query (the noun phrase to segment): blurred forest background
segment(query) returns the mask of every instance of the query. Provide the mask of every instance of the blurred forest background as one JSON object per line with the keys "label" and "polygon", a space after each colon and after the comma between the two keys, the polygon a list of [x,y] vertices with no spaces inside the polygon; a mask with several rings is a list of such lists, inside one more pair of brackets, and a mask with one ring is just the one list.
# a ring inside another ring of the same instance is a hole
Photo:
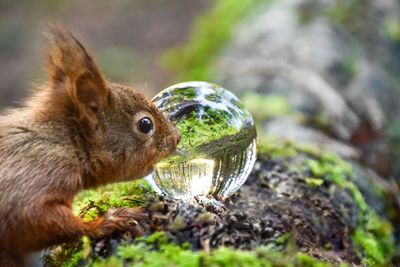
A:
{"label": "blurred forest background", "polygon": [[134,0],[101,1],[93,0],[85,1],[41,0],[37,1],[21,0],[0,0],[0,107],[15,105],[36,85],[32,83],[39,83],[47,79],[46,75],[42,66],[43,52],[45,48],[41,33],[48,22],[55,22],[67,28],[75,34],[77,38],[95,54],[107,78],[115,82],[134,86],[147,96],[152,97],[156,92],[169,85],[170,74],[160,66],[159,57],[167,49],[185,42],[191,29],[192,22],[196,15],[208,9],[213,4],[213,0],[152,0],[148,1]]}

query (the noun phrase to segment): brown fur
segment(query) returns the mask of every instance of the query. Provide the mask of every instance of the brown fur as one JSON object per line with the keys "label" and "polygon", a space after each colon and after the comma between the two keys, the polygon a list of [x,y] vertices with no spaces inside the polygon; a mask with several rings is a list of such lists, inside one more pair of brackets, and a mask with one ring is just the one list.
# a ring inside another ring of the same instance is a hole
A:
{"label": "brown fur", "polygon": [[[51,81],[29,99],[24,107],[8,111],[5,115],[0,116],[0,266],[19,266],[23,264],[21,256],[59,243],[78,239],[83,235],[95,238],[109,234],[115,230],[127,227],[129,220],[138,216],[138,210],[124,208],[109,211],[102,217],[86,223],[72,213],[71,206],[74,195],[82,189],[93,188],[107,183],[140,178],[151,172],[153,164],[173,152],[180,139],[179,131],[171,125],[154,105],[135,89],[106,81],[94,59],[84,46],[78,42],[71,33],[55,25],[50,25],[46,36],[49,44],[47,63],[46,67]],[[142,115],[153,118],[154,130],[149,136],[138,132],[135,118]]]}

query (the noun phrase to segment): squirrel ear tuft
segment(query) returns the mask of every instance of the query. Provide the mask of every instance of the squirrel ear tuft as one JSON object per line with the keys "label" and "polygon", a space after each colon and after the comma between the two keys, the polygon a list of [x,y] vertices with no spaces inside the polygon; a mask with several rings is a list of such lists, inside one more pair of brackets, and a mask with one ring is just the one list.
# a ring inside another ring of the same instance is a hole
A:
{"label": "squirrel ear tuft", "polygon": [[67,90],[68,95],[76,108],[81,112],[88,113],[84,115],[92,116],[104,109],[107,102],[108,91],[106,83],[102,73],[95,60],[87,49],[67,30],[55,24],[49,24],[45,36],[48,44],[47,61],[46,63],[47,71],[50,77],[50,86],[55,89],[60,89]]}

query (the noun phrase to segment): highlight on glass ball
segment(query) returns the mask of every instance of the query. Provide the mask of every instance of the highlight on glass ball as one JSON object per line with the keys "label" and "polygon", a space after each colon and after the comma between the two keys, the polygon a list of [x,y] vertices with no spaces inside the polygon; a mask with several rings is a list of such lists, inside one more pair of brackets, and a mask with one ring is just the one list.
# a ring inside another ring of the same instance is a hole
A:
{"label": "highlight on glass ball", "polygon": [[252,117],[245,107],[233,93],[217,85],[205,82],[187,82],[174,85],[162,91],[152,100],[171,122],[180,130],[182,137],[175,153],[171,156],[156,164],[153,173],[146,177],[146,181],[157,193],[177,199],[187,199],[198,196],[226,197],[232,194],[240,188],[246,180],[256,160],[257,135],[255,125]]}

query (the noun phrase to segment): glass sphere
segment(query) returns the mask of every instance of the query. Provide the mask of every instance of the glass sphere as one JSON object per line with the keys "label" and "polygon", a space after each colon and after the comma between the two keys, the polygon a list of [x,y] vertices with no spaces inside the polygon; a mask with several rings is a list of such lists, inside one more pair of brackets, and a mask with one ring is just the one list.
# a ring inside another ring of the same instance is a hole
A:
{"label": "glass sphere", "polygon": [[186,82],[174,85],[162,91],[153,98],[153,102],[176,127],[181,131],[182,137],[175,153],[155,165],[154,173],[146,177],[146,181],[157,193],[177,199],[185,199],[197,196],[204,196],[208,195],[226,197],[237,191],[246,180],[256,160],[256,153],[257,137],[255,125],[252,116],[233,93],[217,85],[205,82]]}

